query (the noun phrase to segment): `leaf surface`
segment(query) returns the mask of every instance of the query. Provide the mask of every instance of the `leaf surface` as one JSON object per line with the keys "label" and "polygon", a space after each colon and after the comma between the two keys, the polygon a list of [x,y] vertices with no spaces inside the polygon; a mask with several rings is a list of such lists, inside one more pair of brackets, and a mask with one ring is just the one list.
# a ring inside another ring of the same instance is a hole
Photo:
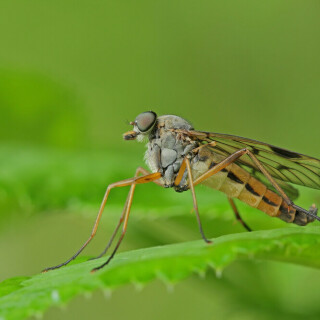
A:
{"label": "leaf surface", "polygon": [[240,259],[280,261],[298,264],[316,268],[320,268],[320,227],[298,227],[227,235],[212,240],[215,242],[209,246],[201,241],[196,241],[137,250],[121,253],[116,256],[109,266],[91,275],[90,270],[105,261],[106,257],[98,260],[85,261],[81,258],[73,264],[57,270],[42,274],[38,274],[31,277],[24,277],[8,279],[0,284],[0,320],[23,319],[29,316],[42,314],[48,307],[63,305],[73,297],[100,289],[108,292],[122,285],[131,284],[141,286],[157,278],[168,284],[177,282],[195,273],[204,275],[208,268],[213,268],[219,276],[224,268],[233,262]]}

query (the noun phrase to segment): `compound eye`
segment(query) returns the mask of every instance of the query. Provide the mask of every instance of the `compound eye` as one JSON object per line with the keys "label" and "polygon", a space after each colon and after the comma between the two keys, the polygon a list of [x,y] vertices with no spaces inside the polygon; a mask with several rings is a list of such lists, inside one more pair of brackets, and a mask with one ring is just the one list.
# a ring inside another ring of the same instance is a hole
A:
{"label": "compound eye", "polygon": [[141,132],[146,132],[152,128],[155,123],[157,116],[153,111],[148,111],[150,112],[145,112],[138,115],[135,121],[136,125]]}

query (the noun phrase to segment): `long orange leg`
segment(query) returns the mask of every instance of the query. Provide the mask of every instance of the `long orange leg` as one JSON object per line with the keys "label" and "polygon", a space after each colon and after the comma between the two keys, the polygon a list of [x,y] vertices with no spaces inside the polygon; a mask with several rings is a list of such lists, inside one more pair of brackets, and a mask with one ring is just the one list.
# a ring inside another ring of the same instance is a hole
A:
{"label": "long orange leg", "polygon": [[[179,185],[186,169],[188,170],[189,183],[189,187],[191,190],[193,198],[194,207],[196,214],[201,235],[206,242],[210,242],[205,236],[203,230],[198,209],[197,202],[194,189],[194,186],[218,172],[223,169],[228,165],[235,160],[231,160],[235,157],[233,156],[231,155],[229,160],[225,162],[228,158],[219,163],[200,177],[194,182],[192,178],[191,168],[189,159],[185,158],[181,165],[181,166],[174,183],[175,185]],[[228,198],[233,210],[236,217],[248,231],[252,231],[244,221],[243,221],[232,199]],[[240,152],[235,156],[239,157],[243,154]],[[218,170],[214,172],[214,168],[218,166]],[[199,182],[198,182],[204,175],[205,177]],[[213,173],[209,172],[213,170]],[[210,173],[210,175],[206,174]]]}
{"label": "long orange leg", "polygon": [[203,231],[202,225],[199,213],[196,196],[194,188],[193,180],[190,163],[189,158],[185,157],[182,163],[179,171],[175,180],[174,185],[179,185],[183,176],[186,168],[187,170],[189,187],[191,191],[193,199],[193,205],[196,215],[201,235],[205,242],[210,243],[213,241],[208,240],[205,235]]}
{"label": "long orange leg", "polygon": [[[107,245],[103,251],[102,253],[95,257],[90,259],[91,260],[97,259],[102,257],[102,256],[106,254],[107,250],[109,249],[112,244],[115,237],[124,219],[125,214],[128,206],[130,195],[132,191],[131,189],[136,187],[134,186],[136,185],[132,184],[126,200],[126,201],[122,214],[116,227]],[[138,174],[142,174],[146,175],[151,173],[145,169],[141,167],[138,167],[137,169],[134,177],[136,177],[140,175]],[[157,181],[152,181],[156,184],[160,186],[162,185]]]}
{"label": "long orange leg", "polygon": [[122,231],[121,235],[113,251],[109,257],[106,262],[97,267],[91,270],[93,271],[90,272],[94,272],[102,268],[108,264],[112,259],[117,251],[123,239],[127,229],[127,225],[130,211],[132,203],[133,196],[136,184],[141,184],[155,181],[161,177],[161,173],[155,173],[140,177],[136,177],[131,186],[128,197],[128,201],[126,211],[124,217],[124,219]]}
{"label": "long orange leg", "polygon": [[193,197],[195,211],[196,213],[200,231],[202,237],[206,242],[210,242],[205,236],[203,232],[202,226],[198,210],[197,203],[194,190],[194,187],[205,180],[209,178],[216,173],[222,170],[234,161],[246,153],[246,149],[241,149],[232,154],[228,157],[217,164],[202,175],[193,181],[191,172],[190,163],[189,159],[185,158],[181,165],[180,169],[175,180],[174,185],[178,186],[182,179],[186,168],[188,169],[189,181],[189,188],[191,189]]}
{"label": "long orange leg", "polygon": [[252,230],[245,222],[242,218],[235,204],[234,200],[230,197],[228,197],[229,202],[232,208],[236,218],[243,226],[247,231],[252,231]]}
{"label": "long orange leg", "polygon": [[[161,177],[161,173],[154,173],[141,177],[134,177],[110,184],[107,188],[97,216],[96,220],[91,233],[89,237],[86,241],[81,247],[71,258],[64,262],[56,266],[47,268],[42,271],[44,272],[59,268],[67,264],[76,258],[91,241],[95,235],[105,206],[111,189],[118,187],[122,187],[131,185],[132,186],[138,184],[146,183],[151,182],[160,178]],[[128,213],[128,208],[127,211]]]}

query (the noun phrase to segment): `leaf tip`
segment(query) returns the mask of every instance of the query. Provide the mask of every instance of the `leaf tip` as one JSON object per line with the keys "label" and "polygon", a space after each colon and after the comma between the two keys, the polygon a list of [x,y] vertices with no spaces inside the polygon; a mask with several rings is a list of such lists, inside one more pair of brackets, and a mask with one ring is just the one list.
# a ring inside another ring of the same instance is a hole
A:
{"label": "leaf tip", "polygon": [[216,277],[220,279],[221,278],[222,278],[223,269],[221,268],[216,268],[215,271]]}
{"label": "leaf tip", "polygon": [[166,288],[168,293],[173,293],[174,291],[174,284],[171,282],[166,281],[165,284]]}
{"label": "leaf tip", "polygon": [[140,292],[144,289],[145,285],[143,283],[135,281],[132,281],[132,283],[134,287],[137,292]]}
{"label": "leaf tip", "polygon": [[198,269],[194,269],[194,272],[202,279],[204,279],[206,276],[206,271],[205,269],[201,269],[197,268]]}
{"label": "leaf tip", "polygon": [[103,290],[103,294],[106,299],[110,299],[112,295],[112,290],[110,289],[103,289],[102,292]]}
{"label": "leaf tip", "polygon": [[92,292],[88,291],[85,291],[87,292],[83,292],[85,293],[83,294],[86,299],[90,299],[92,296]]}
{"label": "leaf tip", "polygon": [[33,315],[36,319],[41,320],[39,319],[43,319],[43,313],[39,312],[35,312]]}
{"label": "leaf tip", "polygon": [[52,301],[56,303],[60,302],[60,295],[58,290],[53,290],[51,293],[51,297]]}

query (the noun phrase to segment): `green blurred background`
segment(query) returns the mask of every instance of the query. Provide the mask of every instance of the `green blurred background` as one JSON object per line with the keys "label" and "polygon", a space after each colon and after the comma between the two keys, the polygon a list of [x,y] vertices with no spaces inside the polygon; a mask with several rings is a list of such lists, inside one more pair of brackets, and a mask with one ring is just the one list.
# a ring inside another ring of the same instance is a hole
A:
{"label": "green blurred background", "polygon": [[[2,0],[0,7],[0,249],[1,255],[0,280],[13,276],[33,274],[70,256],[86,238],[91,229],[101,198],[108,183],[132,176],[136,167],[143,164],[144,144],[122,141],[122,133],[129,129],[127,121],[132,121],[138,113],[151,109],[160,114],[177,114],[191,121],[196,129],[242,135],[320,158],[319,138],[320,96],[320,1],[203,1],[78,1]],[[190,319],[201,318],[224,319],[319,319],[320,272],[309,268],[280,263],[239,262],[227,268],[220,279],[210,271],[205,279],[194,277],[176,286],[170,293],[162,283],[154,282],[141,292],[130,286],[120,289],[108,300],[98,291],[90,300],[80,296],[64,309],[51,309],[43,319],[164,319]],[[128,234],[121,249],[126,250],[199,238],[194,217],[188,214],[192,206],[189,194],[179,194],[152,186],[141,186],[136,195]],[[198,193],[200,206],[206,225],[207,234],[212,237],[234,232],[244,232],[240,225],[233,224],[233,216],[223,195],[200,187]],[[110,200],[110,208],[103,219],[100,233],[87,254],[97,253],[104,245],[120,212],[127,190],[117,190]],[[255,210],[239,204],[247,223],[256,230],[288,226],[280,221],[275,221]],[[309,189],[301,189],[302,197],[298,204],[307,207],[313,202],[320,204],[320,193]]]}

